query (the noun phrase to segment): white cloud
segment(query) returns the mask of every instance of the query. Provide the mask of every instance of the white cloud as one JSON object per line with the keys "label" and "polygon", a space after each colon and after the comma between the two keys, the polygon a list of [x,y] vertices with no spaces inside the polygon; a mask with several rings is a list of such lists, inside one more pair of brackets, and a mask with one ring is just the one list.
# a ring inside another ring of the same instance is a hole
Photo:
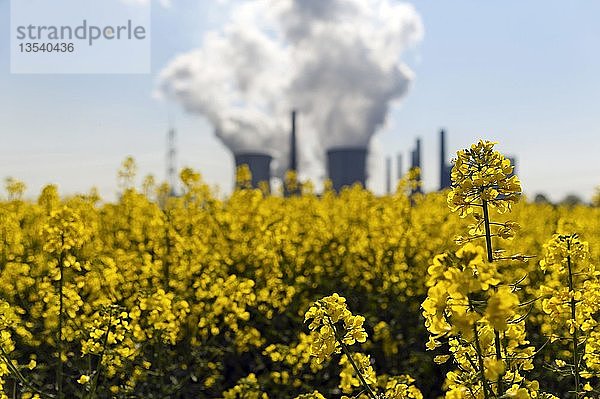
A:
{"label": "white cloud", "polygon": [[232,3],[230,20],[221,28],[206,34],[202,47],[174,59],[159,75],[159,90],[165,97],[174,99],[191,112],[203,115],[213,124],[219,137],[234,152],[263,150],[282,160],[287,158],[290,110],[298,109],[301,134],[315,136],[315,158],[325,153],[324,149],[340,147],[367,147],[373,136],[384,124],[392,104],[405,96],[413,76],[411,71],[400,59],[406,49],[421,41],[423,34],[422,21],[412,5],[389,0],[256,0]]}

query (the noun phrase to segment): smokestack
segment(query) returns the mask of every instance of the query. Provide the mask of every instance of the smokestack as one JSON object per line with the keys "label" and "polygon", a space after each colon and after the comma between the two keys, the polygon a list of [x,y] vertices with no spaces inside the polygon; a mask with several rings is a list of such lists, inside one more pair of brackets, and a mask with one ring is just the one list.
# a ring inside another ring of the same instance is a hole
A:
{"label": "smokestack", "polygon": [[400,180],[403,176],[403,158],[401,153],[397,154],[397,180]]}
{"label": "smokestack", "polygon": [[252,175],[251,183],[253,188],[258,188],[260,182],[266,182],[270,192],[270,177],[271,179],[270,165],[272,158],[270,155],[258,153],[236,153],[234,155],[236,168],[243,165],[248,165],[249,168]]}
{"label": "smokestack", "polygon": [[289,170],[296,172],[298,171],[297,164],[297,149],[296,126],[296,112],[294,109],[291,114],[291,126],[290,149],[290,159]]}
{"label": "smokestack", "polygon": [[362,147],[345,147],[331,149],[327,151],[327,165],[328,175],[332,182],[334,189],[339,192],[344,186],[350,186],[357,183],[365,187],[366,179],[366,167],[367,149]]}
{"label": "smokestack", "polygon": [[440,132],[440,156],[439,160],[440,164],[440,190],[443,190],[451,186],[451,165],[446,163],[446,150],[445,131],[442,129]]}
{"label": "smokestack", "polygon": [[297,174],[298,170],[297,151],[296,120],[296,110],[291,111],[291,126],[290,143],[289,160],[288,171],[294,173],[294,177],[289,180],[287,176],[284,180],[284,196],[289,197],[294,195],[298,195],[300,191],[298,183],[298,176]]}
{"label": "smokestack", "polygon": [[421,168],[421,140],[419,137],[416,141],[416,143],[415,148],[412,150],[411,155],[411,168]]}
{"label": "smokestack", "polygon": [[392,170],[391,172],[392,166],[392,158],[390,157],[386,157],[386,194],[390,194],[392,190],[391,185],[392,187]]}
{"label": "smokestack", "polygon": [[[412,151],[411,156],[411,169],[418,168],[421,170],[421,140],[419,137],[416,141],[416,145],[414,150]],[[422,193],[422,189],[420,185],[419,186],[419,187],[414,190],[413,189],[413,194],[416,193]],[[421,172],[418,179],[419,183],[421,182]]]}

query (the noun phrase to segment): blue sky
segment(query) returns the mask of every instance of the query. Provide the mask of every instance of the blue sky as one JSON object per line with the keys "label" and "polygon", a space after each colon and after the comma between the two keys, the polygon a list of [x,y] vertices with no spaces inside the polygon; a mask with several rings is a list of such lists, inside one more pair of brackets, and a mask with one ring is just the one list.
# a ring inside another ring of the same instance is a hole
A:
{"label": "blue sky", "polygon": [[[442,126],[448,131],[448,150],[454,151],[482,138],[500,141],[500,150],[518,157],[518,171],[527,195],[544,192],[557,201],[570,192],[589,199],[595,187],[600,185],[600,111],[600,51],[599,1],[486,1],[466,0],[444,1],[420,0],[413,3],[423,19],[425,30],[424,41],[403,57],[417,75],[411,91],[394,109],[378,137],[385,154],[403,153],[406,159],[416,137],[423,139],[425,187],[432,189],[438,185],[437,144],[438,131]],[[116,192],[116,171],[124,156],[133,155],[138,162],[141,175],[152,173],[162,180],[165,169],[167,105],[152,98],[157,73],[176,55],[201,45],[204,31],[219,27],[227,17],[227,6],[217,1],[172,0],[172,8],[153,7],[152,34],[152,75],[10,75],[9,45],[9,0],[0,1],[0,178],[12,176],[25,181],[29,186],[28,195],[34,198],[45,183],[57,183],[63,193],[83,192],[96,185],[107,199],[113,199]],[[211,126],[201,117],[187,115],[172,104],[171,110],[178,132],[179,166],[190,166],[201,171],[207,182],[220,186],[222,192],[230,191],[232,179],[232,156],[213,135]]]}

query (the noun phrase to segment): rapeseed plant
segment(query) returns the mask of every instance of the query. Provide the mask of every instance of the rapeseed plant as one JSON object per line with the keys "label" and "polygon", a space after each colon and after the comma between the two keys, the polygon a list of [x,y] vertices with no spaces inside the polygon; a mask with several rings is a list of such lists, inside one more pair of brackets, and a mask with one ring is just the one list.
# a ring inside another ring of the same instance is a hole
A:
{"label": "rapeseed plant", "polygon": [[543,332],[549,335],[551,342],[564,341],[566,331],[570,336],[571,363],[567,363],[562,356],[556,359],[555,368],[560,373],[573,376],[573,398],[591,398],[593,394],[598,394],[589,383],[583,384],[583,378],[590,379],[599,374],[598,352],[597,348],[598,326],[597,316],[600,311],[600,273],[590,261],[588,243],[581,240],[577,233],[560,233],[554,235],[544,246],[544,257],[539,263],[540,267],[546,274],[546,279],[540,290],[543,311],[549,316],[549,323],[545,324]]}
{"label": "rapeseed plant", "polygon": [[[469,226],[468,237],[459,236],[456,241],[463,246],[454,253],[450,252],[435,257],[429,270],[428,295],[422,306],[426,326],[431,335],[427,348],[432,350],[442,345],[441,338],[447,339],[451,355],[458,369],[447,374],[447,398],[464,397],[472,398],[531,397],[538,397],[539,383],[527,381],[522,373],[533,368],[532,358],[535,352],[526,337],[524,324],[525,316],[518,313],[520,300],[516,293],[519,284],[507,280],[499,270],[497,262],[503,260],[525,260],[529,257],[521,254],[504,256],[493,248],[493,238],[512,239],[519,227],[515,221],[495,222],[491,219],[490,210],[494,209],[501,214],[509,212],[521,195],[520,181],[513,173],[513,165],[493,147],[496,143],[482,140],[467,149],[458,151],[452,172],[452,188],[447,197],[448,205],[452,211],[458,211],[461,218],[472,216],[476,222]],[[435,358],[438,363],[445,363],[451,356],[443,355]],[[472,243],[479,239],[484,239],[485,248]]]}

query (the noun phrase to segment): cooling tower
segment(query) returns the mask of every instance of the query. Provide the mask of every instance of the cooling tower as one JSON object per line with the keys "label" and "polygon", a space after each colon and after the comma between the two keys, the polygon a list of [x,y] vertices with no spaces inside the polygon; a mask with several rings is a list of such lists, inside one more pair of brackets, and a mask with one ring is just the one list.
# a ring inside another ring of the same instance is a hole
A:
{"label": "cooling tower", "polygon": [[327,169],[329,178],[332,181],[333,187],[336,191],[340,191],[345,186],[350,186],[356,183],[361,184],[364,188],[366,185],[366,168],[367,148],[353,147],[355,148],[338,148],[327,150]]}
{"label": "cooling tower", "polygon": [[248,166],[252,175],[252,187],[258,188],[260,182],[266,182],[270,188],[270,180],[271,176],[270,169],[270,164],[273,158],[269,155],[260,153],[236,153],[234,155],[236,168],[244,164]]}

